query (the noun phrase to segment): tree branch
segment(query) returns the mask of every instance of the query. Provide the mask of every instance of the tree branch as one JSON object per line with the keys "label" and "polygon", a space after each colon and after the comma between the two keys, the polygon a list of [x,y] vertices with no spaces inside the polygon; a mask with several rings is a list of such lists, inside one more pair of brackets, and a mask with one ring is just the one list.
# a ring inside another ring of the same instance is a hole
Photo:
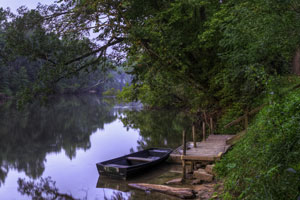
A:
{"label": "tree branch", "polygon": [[[102,52],[106,51],[107,48],[114,45],[119,43],[125,40],[125,38],[111,38],[106,45],[104,45],[101,47],[95,50],[85,54],[81,56],[74,59],[68,61],[64,63],[64,65],[68,65],[80,60],[81,60],[92,55],[102,51]],[[112,40],[117,39],[114,41]]]}

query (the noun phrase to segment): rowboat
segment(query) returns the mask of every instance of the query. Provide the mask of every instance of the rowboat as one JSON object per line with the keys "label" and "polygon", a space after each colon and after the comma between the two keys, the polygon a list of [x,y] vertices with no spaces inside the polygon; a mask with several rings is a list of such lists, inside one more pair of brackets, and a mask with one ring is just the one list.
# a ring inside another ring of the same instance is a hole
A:
{"label": "rowboat", "polygon": [[126,180],[127,179],[135,176],[147,170],[152,167],[161,163],[167,159],[172,151],[172,149],[162,148],[152,148],[143,150],[120,157],[102,162],[96,164],[100,176],[107,176],[113,178],[122,179]]}

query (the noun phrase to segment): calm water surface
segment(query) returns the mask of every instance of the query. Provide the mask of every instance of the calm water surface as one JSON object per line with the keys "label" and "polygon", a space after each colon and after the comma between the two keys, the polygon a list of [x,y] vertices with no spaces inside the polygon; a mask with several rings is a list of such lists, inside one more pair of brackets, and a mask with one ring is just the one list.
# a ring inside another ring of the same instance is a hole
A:
{"label": "calm water surface", "polygon": [[[102,161],[127,154],[131,152],[151,147],[169,147],[174,148],[181,143],[181,131],[191,123],[183,113],[167,111],[144,111],[140,108],[130,105],[116,105],[112,100],[102,99],[96,96],[70,96],[53,99],[47,107],[41,107],[38,103],[30,105],[21,111],[17,111],[11,102],[0,106],[0,200],[25,200],[34,198],[34,191],[40,190],[46,184],[50,185],[51,190],[61,194],[71,195],[76,199],[138,199],[145,194],[129,190],[126,186],[126,182],[107,180],[103,177],[99,177],[95,164]],[[169,199],[168,197],[149,194],[147,198]],[[30,182],[34,183],[36,187],[30,187]]]}

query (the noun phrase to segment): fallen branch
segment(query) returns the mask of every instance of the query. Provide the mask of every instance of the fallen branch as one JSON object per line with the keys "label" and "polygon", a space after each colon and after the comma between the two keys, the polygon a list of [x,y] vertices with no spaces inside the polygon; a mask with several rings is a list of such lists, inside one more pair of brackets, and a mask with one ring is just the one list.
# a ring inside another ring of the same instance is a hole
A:
{"label": "fallen branch", "polygon": [[182,199],[190,199],[195,198],[195,194],[194,190],[187,188],[177,188],[168,186],[151,184],[141,183],[131,183],[133,184],[128,184],[129,186],[130,187],[141,190],[146,191],[154,191],[170,195],[178,197]]}

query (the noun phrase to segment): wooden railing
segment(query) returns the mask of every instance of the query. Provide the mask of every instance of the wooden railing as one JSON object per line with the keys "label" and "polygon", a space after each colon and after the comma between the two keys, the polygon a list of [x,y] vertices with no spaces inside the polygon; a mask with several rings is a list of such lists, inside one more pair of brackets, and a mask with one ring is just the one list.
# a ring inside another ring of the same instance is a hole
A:
{"label": "wooden railing", "polygon": [[251,112],[246,111],[244,115],[236,119],[224,126],[225,129],[237,124],[243,120],[245,120],[245,129],[248,128],[248,117],[260,111],[266,104],[264,104],[260,106],[250,111]]}
{"label": "wooden railing", "polygon": [[[254,109],[249,112],[246,110],[244,115],[238,118],[224,126],[224,128],[228,128],[237,124],[244,120],[244,130],[237,134],[233,137],[225,142],[228,144],[233,144],[241,137],[247,132],[249,120],[249,116],[250,116],[260,111],[265,105],[265,104],[262,105]],[[214,134],[213,120],[210,116],[209,121],[207,120],[203,120],[202,125],[202,133],[203,141],[207,140],[206,139],[206,124],[208,125],[210,134]],[[182,135],[183,136],[182,140],[183,146],[182,144],[183,149],[182,156],[186,156],[186,142],[187,144],[186,137],[186,130],[183,130]],[[193,145],[195,149],[197,147],[197,143],[195,123],[193,123],[192,127]],[[182,171],[183,169],[182,178],[182,182],[184,182],[186,178],[186,160],[182,158]],[[191,168],[193,169],[194,162],[191,163]]]}
{"label": "wooden railing", "polygon": [[239,123],[244,120],[244,130],[238,133],[233,137],[226,141],[227,144],[230,145],[235,144],[243,135],[247,133],[248,126],[249,120],[249,116],[255,114],[261,110],[266,104],[264,104],[254,109],[249,112],[246,110],[244,115],[236,119],[224,126],[225,129],[238,124]]}

